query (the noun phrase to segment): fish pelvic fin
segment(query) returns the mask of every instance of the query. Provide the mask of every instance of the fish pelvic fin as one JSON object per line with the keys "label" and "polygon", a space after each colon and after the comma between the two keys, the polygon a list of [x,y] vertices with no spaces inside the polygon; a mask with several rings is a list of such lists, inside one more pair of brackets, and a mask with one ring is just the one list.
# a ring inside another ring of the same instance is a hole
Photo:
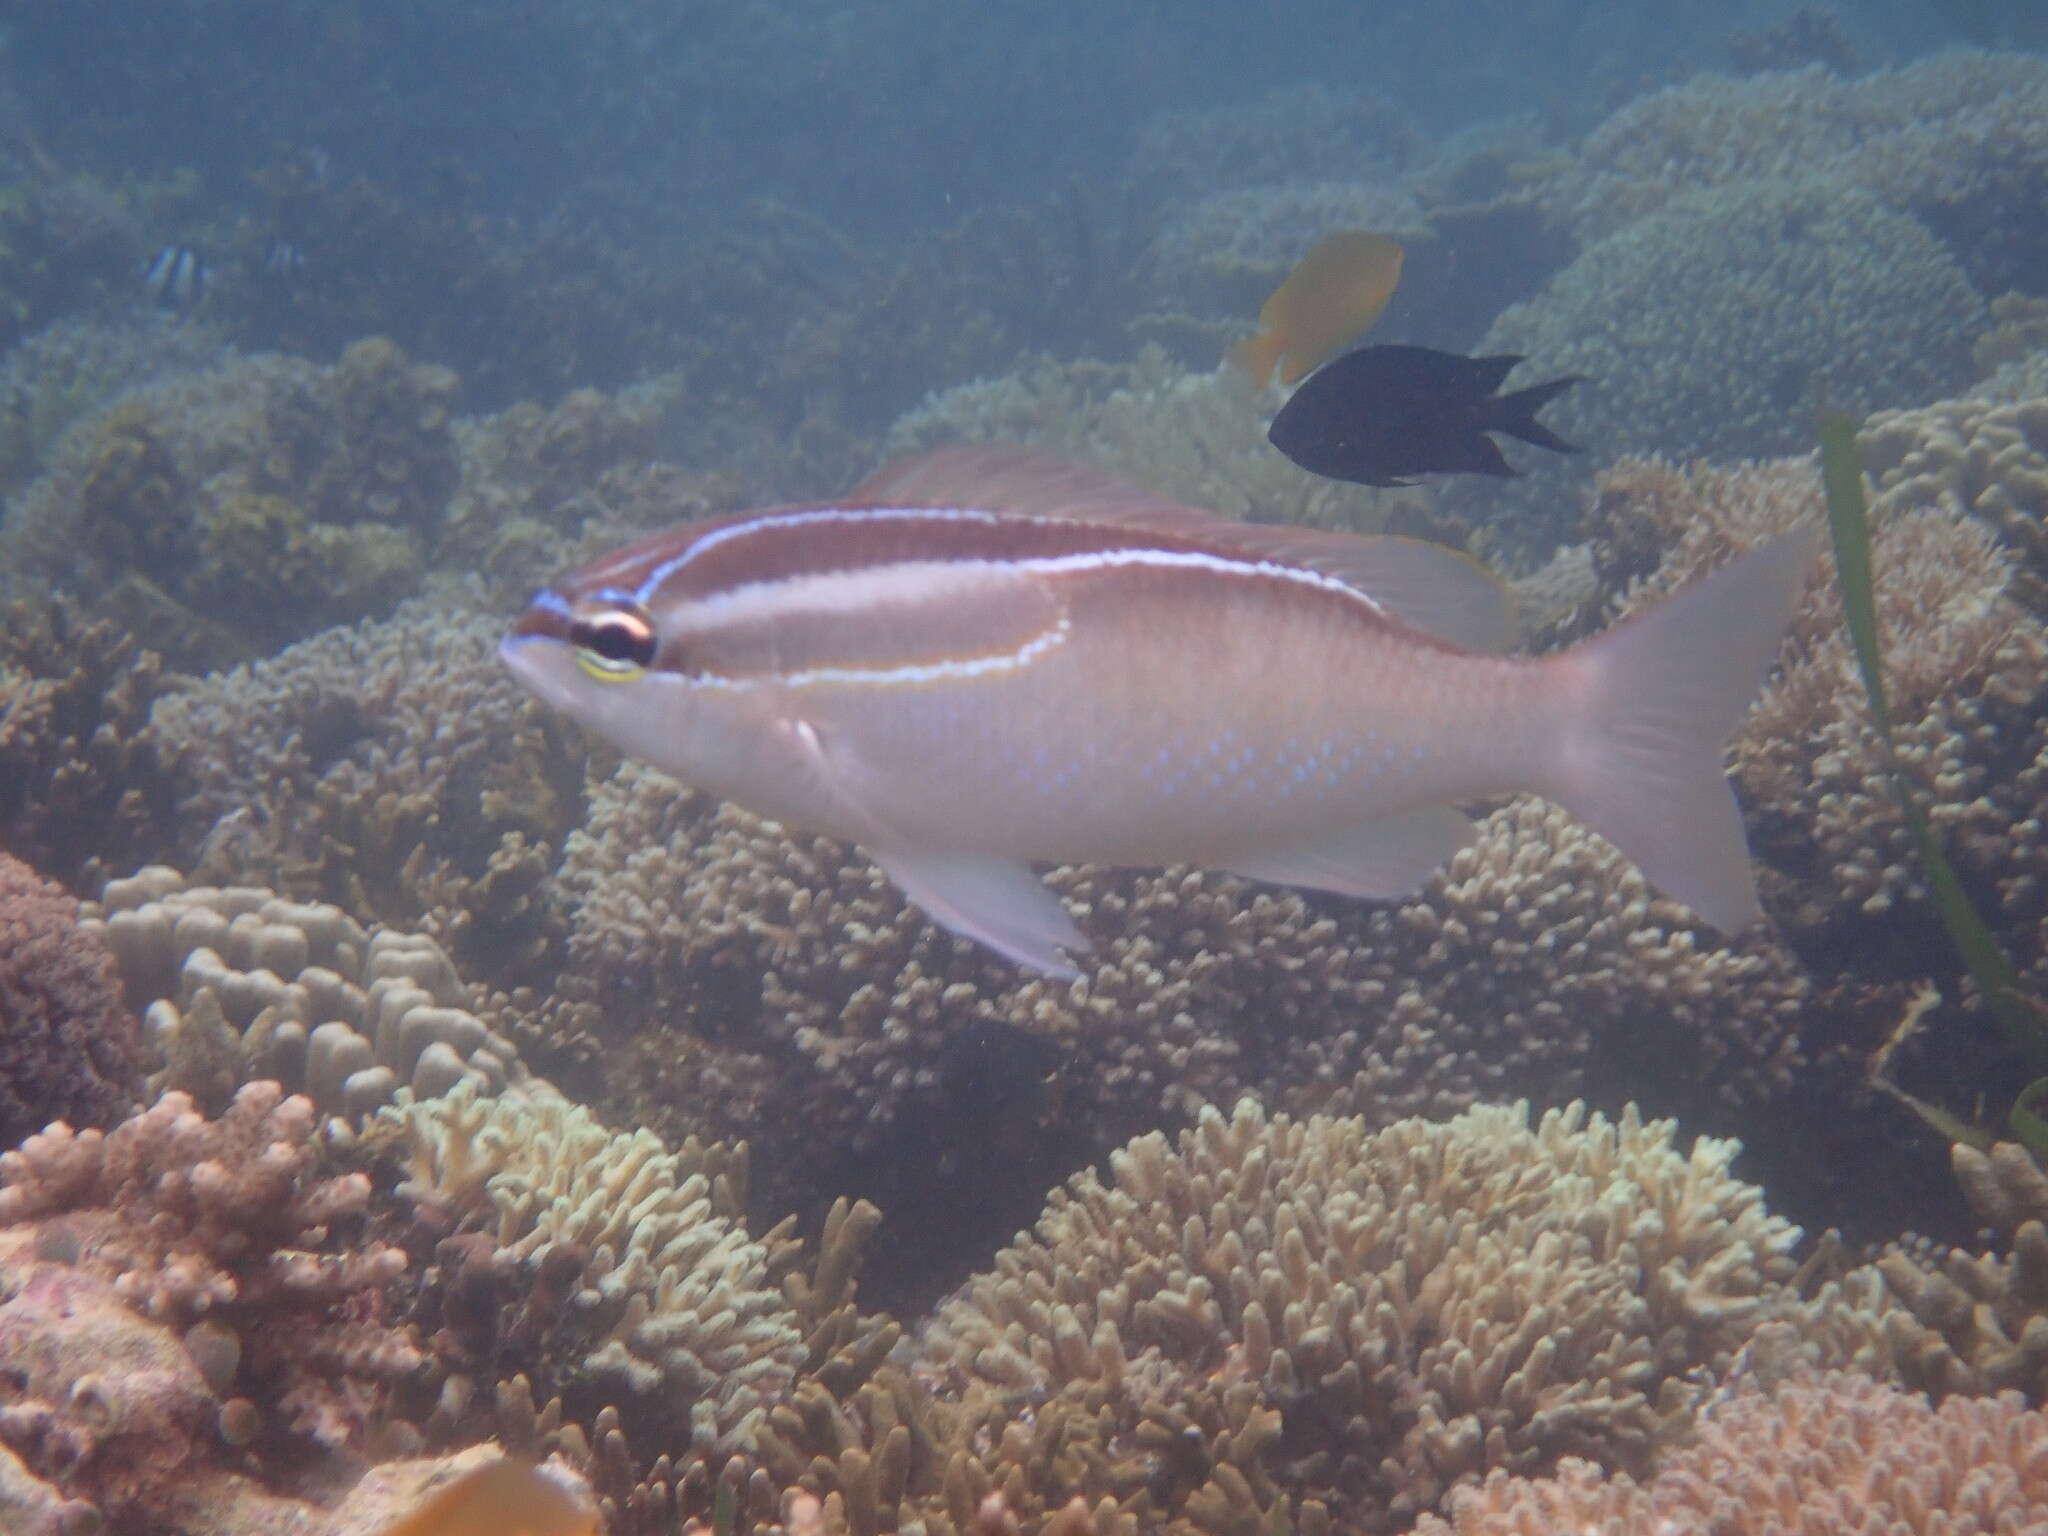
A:
{"label": "fish pelvic fin", "polygon": [[1062,979],[1074,979],[1082,973],[1068,956],[1086,954],[1089,944],[1055,894],[1023,863],[989,856],[868,847],[867,852],[899,888],[930,918],[950,931],[981,943],[1019,965]]}
{"label": "fish pelvic fin", "polygon": [[1536,419],[1536,413],[1562,392],[1584,379],[1583,375],[1570,375],[1547,381],[1500,397],[1495,401],[1486,424],[1488,430],[1502,431],[1527,443],[1561,453],[1579,453],[1580,447],[1564,440]]}
{"label": "fish pelvic fin", "polygon": [[1741,815],[1721,763],[1725,743],[1746,713],[1778,651],[1780,638],[1804,588],[1822,532],[1816,525],[1784,536],[1731,562],[1705,580],[1553,659],[1578,707],[1543,791],[1616,845],[1648,880],[1724,933],[1737,931],[1761,915]]}

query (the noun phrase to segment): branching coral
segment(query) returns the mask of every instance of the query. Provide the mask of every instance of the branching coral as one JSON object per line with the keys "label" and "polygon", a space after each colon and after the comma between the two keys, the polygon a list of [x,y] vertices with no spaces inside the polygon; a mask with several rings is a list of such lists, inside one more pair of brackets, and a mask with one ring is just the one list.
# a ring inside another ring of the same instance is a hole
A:
{"label": "branching coral", "polygon": [[[1567,1098],[1604,1070],[1678,1105],[1764,1101],[1784,1090],[1806,983],[1787,955],[1759,936],[1732,943],[1704,935],[1681,908],[1654,896],[1613,850],[1552,808],[1519,801],[1484,818],[1479,840],[1417,899],[1391,908],[1310,896],[1211,872],[1062,868],[1049,877],[1094,943],[1080,985],[1029,977],[929,925],[856,849],[800,837],[629,763],[594,793],[590,822],[568,842],[560,879],[572,906],[569,970],[546,1004],[513,1011],[530,1054],[588,1062],[610,1096],[648,1125],[753,1138],[775,1209],[815,1210],[827,1194],[856,1188],[891,1209],[956,1180],[963,1204],[1006,1210],[996,1235],[1029,1216],[1045,1184],[1149,1126],[1252,1089],[1279,1106],[1316,1109],[1343,1091],[1347,1106],[1380,1116],[1450,1112],[1506,1091]],[[892,1158],[907,1158],[917,1174],[899,1191],[884,1183]],[[773,1128],[800,1121],[810,1134],[794,1149]],[[946,1113],[965,1138],[921,1129]]]}
{"label": "branching coral", "polygon": [[80,928],[78,902],[56,885],[40,880],[28,867],[0,852],[0,1146],[11,1146],[55,1118],[81,1126],[106,1126],[130,1110],[141,1087],[143,1051],[135,1016],[124,1006],[112,956],[98,935]]}
{"label": "branching coral", "polygon": [[391,1391],[417,1372],[423,1358],[408,1331],[389,1322],[392,1283],[405,1271],[405,1257],[393,1248],[355,1240],[354,1227],[370,1201],[370,1182],[360,1174],[330,1177],[320,1172],[313,1105],[267,1082],[243,1086],[218,1120],[207,1120],[184,1094],[171,1093],[109,1132],[75,1131],[60,1121],[0,1158],[0,1232],[14,1253],[55,1257],[109,1287],[128,1307],[185,1335],[193,1351],[210,1359],[208,1378],[217,1396],[245,1399],[247,1437],[266,1436],[274,1450],[293,1442],[330,1451],[361,1442]]}
{"label": "branching coral", "polygon": [[91,619],[67,598],[17,600],[0,607],[0,843],[38,866],[83,886],[97,884],[111,868],[128,868],[164,847],[175,787],[146,728],[153,703],[168,690],[158,657],[111,621]]}
{"label": "branching coral", "polygon": [[1407,1120],[1373,1133],[1362,1120],[1268,1118],[1247,1100],[1228,1119],[1211,1109],[1174,1145],[1153,1134],[1113,1157],[1108,1183],[1087,1172],[1054,1195],[1038,1225],[942,1310],[920,1347],[921,1366],[976,1424],[968,1466],[946,1474],[1004,1490],[1014,1510],[1056,1507],[1071,1491],[1179,1529],[1231,1529],[1226,1510],[1256,1518],[1289,1490],[1365,1529],[1384,1529],[1435,1504],[1448,1488],[1497,1468],[1528,1472],[1571,1453],[1639,1469],[1691,1416],[1690,1371],[1723,1367],[1790,1294],[1779,1289],[1797,1230],[1764,1212],[1759,1192],[1726,1172],[1734,1145],[1703,1139],[1681,1156],[1670,1124],[1551,1111],[1532,1129],[1525,1110],[1476,1109],[1444,1125]]}
{"label": "branching coral", "polygon": [[1416,1536],[1546,1536],[1567,1531],[1588,1536],[1660,1536],[1673,1531],[1711,1531],[1729,1536],[1830,1536],[1850,1532],[1885,1532],[1892,1536],[1986,1536],[2048,1529],[2048,1416],[2026,1409],[2013,1394],[1986,1401],[1952,1399],[1933,1409],[1925,1399],[1856,1375],[1830,1374],[1781,1384],[1771,1395],[1739,1390],[1702,1417],[1697,1443],[1673,1453],[1645,1483],[1570,1459],[1547,1479],[1491,1473],[1483,1487],[1453,1493],[1451,1522],[1425,1517]]}
{"label": "branching coral", "polygon": [[493,1090],[522,1073],[516,1048],[468,1009],[469,993],[446,954],[428,938],[390,930],[367,931],[337,907],[292,902],[260,887],[189,887],[175,871],[158,866],[109,884],[93,927],[117,956],[130,1003],[144,1015],[152,1047],[163,1065],[152,1086],[186,1091],[208,1109],[220,1108],[250,1078],[269,1078],[309,1095],[322,1114],[362,1119],[404,1086],[424,1098],[471,1079]]}
{"label": "branching coral", "polygon": [[1951,1148],[1955,1175],[1975,1210],[2009,1247],[2006,1254],[1931,1250],[1927,1244],[1892,1245],[1875,1263],[1892,1303],[1881,1316],[1884,1341],[1896,1372],[1910,1384],[1935,1394],[1981,1394],[2005,1390],[2020,1391],[2036,1408],[2048,1402],[2048,1176],[2020,1145],[2002,1142],[1986,1153],[1962,1143]]}
{"label": "branching coral", "polygon": [[[866,1380],[898,1337],[894,1325],[858,1314],[852,1299],[857,1256],[879,1217],[872,1207],[840,1207],[826,1227],[815,1270],[805,1274],[787,1222],[755,1241],[744,1228],[747,1148],[689,1140],[672,1152],[647,1130],[616,1134],[536,1080],[488,1100],[466,1087],[442,1099],[386,1110],[368,1136],[409,1170],[397,1193],[416,1205],[415,1236],[436,1239],[420,1299],[441,1386],[428,1433],[461,1436],[476,1413],[516,1446],[559,1445],[590,1464],[613,1509],[640,1517],[706,1498],[710,1479],[759,1462],[770,1412],[801,1389],[828,1409]],[[773,1442],[784,1457],[803,1462],[810,1436],[786,1429]]]}
{"label": "branching coral", "polygon": [[582,811],[583,744],[569,724],[522,692],[498,667],[493,652],[501,621],[454,598],[411,605],[389,620],[316,636],[264,662],[212,677],[157,710],[153,736],[185,791],[179,807],[189,839],[179,858],[201,878],[268,881],[290,897],[335,901],[360,921],[420,927],[463,961],[511,983],[543,965],[556,928],[543,887],[554,848]]}

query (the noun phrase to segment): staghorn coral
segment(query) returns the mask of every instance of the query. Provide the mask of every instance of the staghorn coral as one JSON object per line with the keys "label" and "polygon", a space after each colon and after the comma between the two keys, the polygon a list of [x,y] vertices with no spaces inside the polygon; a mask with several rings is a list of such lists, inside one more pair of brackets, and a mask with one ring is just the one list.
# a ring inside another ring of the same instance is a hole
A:
{"label": "staghorn coral", "polygon": [[96,610],[122,617],[181,662],[215,664],[381,609],[415,588],[458,470],[448,417],[457,385],[447,370],[412,364],[387,341],[374,338],[353,344],[331,369],[275,356],[244,357],[133,389],[68,431],[49,470],[18,499],[0,536],[17,580],[61,583],[82,593]]}
{"label": "staghorn coral", "polygon": [[584,746],[571,725],[517,688],[494,661],[501,620],[449,596],[410,604],[389,620],[316,636],[262,662],[210,677],[157,709],[152,736],[182,789],[179,811],[186,833],[176,858],[202,879],[266,880],[291,898],[334,902],[361,922],[420,928],[467,965],[515,982],[545,969],[557,926],[543,887],[559,841],[582,814]]}
{"label": "staghorn coral", "polygon": [[52,596],[0,604],[0,844],[47,871],[83,886],[97,884],[110,868],[128,868],[163,847],[175,792],[147,726],[153,703],[171,687],[157,656],[114,622],[92,619],[66,597]]}
{"label": "staghorn coral", "polygon": [[516,1048],[467,1008],[470,996],[446,954],[426,937],[384,929],[370,932],[333,906],[292,902],[264,888],[191,886],[167,867],[155,866],[108,885],[88,927],[117,958],[129,1001],[140,1013],[161,1068],[151,1086],[192,1094],[209,1112],[220,1108],[251,1078],[268,1078],[309,1095],[322,1114],[359,1120],[391,1099],[402,1085],[424,1098],[469,1080],[495,1088],[523,1074]]}
{"label": "staghorn coral", "polygon": [[[1967,337],[1982,327],[1983,301],[1952,257],[1923,226],[1869,194],[1816,180],[1735,182],[1677,199],[1589,246],[1538,295],[1499,316],[1475,350],[1526,355],[1528,379],[1575,373],[1585,378],[1548,413],[1558,433],[1589,450],[1583,463],[1557,459],[1534,465],[1504,510],[1488,497],[1497,537],[1538,553],[1571,532],[1561,524],[1593,466],[1625,453],[1740,458],[1805,448],[1813,379],[1821,374],[1830,403],[1848,411],[1911,404],[1968,381]],[[1452,504],[1477,506],[1480,492],[1467,490]]]}
{"label": "staghorn coral", "polygon": [[1660,1536],[1673,1531],[1711,1531],[1729,1536],[1831,1536],[1847,1532],[1884,1532],[1891,1536],[1987,1536],[2048,1531],[2048,1419],[2009,1394],[1989,1402],[1951,1399],[1935,1409],[1925,1399],[1855,1374],[1833,1373],[1787,1382],[1771,1393],[1739,1389],[1702,1416],[1697,1442],[1675,1452],[1643,1483],[1570,1458],[1546,1479],[1490,1473],[1483,1487],[1454,1492],[1450,1521],[1425,1516],[1415,1536]]}
{"label": "staghorn coral", "polygon": [[175,1091],[104,1134],[56,1122],[0,1158],[0,1234],[12,1256],[47,1255],[108,1286],[128,1308],[183,1335],[216,1395],[244,1399],[246,1441],[262,1440],[268,1454],[333,1452],[361,1444],[392,1391],[417,1371],[423,1359],[410,1332],[390,1321],[390,1288],[406,1267],[402,1252],[354,1239],[351,1228],[369,1204],[370,1182],[359,1174],[330,1177],[321,1173],[313,1104],[269,1082],[242,1087],[219,1118],[210,1121]]}
{"label": "staghorn coral", "polygon": [[1953,1172],[1972,1206],[2010,1251],[1974,1255],[1923,1243],[1892,1244],[1874,1263],[1890,1305],[1881,1309],[1882,1339],[1893,1370],[1909,1384],[1936,1395],[2018,1391],[2036,1408],[2048,1402],[2048,1176],[2020,1145],[2000,1142],[1987,1153],[1960,1142],[1950,1149]]}
{"label": "staghorn coral", "polygon": [[1447,1123],[1271,1118],[1247,1100],[1228,1118],[1211,1108],[1174,1144],[1154,1133],[1114,1156],[1108,1181],[1086,1172],[1055,1193],[1037,1225],[941,1310],[919,1345],[919,1366],[976,1426],[946,1478],[1003,1490],[1013,1511],[1056,1507],[1071,1490],[1154,1529],[1225,1529],[1277,1506],[1284,1491],[1366,1530],[1395,1528],[1457,1485],[1497,1468],[1528,1472],[1572,1453],[1639,1470],[1687,1423],[1699,1394],[1688,1373],[1723,1367],[1786,1301],[1794,1228],[1764,1212],[1760,1193],[1727,1173],[1735,1145],[1703,1139],[1682,1156],[1671,1124],[1552,1110],[1532,1128],[1526,1108],[1473,1110]]}
{"label": "staghorn coral", "polygon": [[123,1006],[112,955],[98,936],[79,925],[79,903],[56,884],[43,881],[27,866],[0,852],[0,1145],[11,1146],[54,1118],[85,1126],[104,1126],[120,1119],[132,1106],[142,1086],[143,1045],[134,1015]]}

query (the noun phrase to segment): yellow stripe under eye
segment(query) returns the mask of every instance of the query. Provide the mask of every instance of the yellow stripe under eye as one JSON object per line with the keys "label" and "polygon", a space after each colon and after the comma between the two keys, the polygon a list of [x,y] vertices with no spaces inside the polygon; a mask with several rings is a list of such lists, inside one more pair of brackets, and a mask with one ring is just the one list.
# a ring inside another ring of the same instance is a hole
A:
{"label": "yellow stripe under eye", "polygon": [[580,668],[596,682],[627,682],[642,676],[654,659],[658,645],[650,616],[638,604],[616,599],[604,599],[580,607],[570,622],[568,638]]}

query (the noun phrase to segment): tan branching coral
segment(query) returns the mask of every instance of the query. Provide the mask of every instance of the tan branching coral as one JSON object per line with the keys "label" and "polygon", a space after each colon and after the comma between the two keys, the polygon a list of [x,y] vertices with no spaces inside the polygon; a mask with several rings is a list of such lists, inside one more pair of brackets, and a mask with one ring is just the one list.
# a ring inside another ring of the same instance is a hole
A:
{"label": "tan branching coral", "polygon": [[1415,1528],[1419,1536],[1662,1536],[1678,1531],[1710,1531],[1728,1536],[1835,1536],[1851,1532],[1884,1532],[1891,1536],[1991,1536],[2048,1530],[2048,1418],[2008,1394],[1994,1400],[1949,1399],[1936,1409],[1923,1398],[1854,1374],[1831,1374],[1787,1382],[1770,1394],[1739,1390],[1702,1416],[1696,1443],[1672,1453],[1646,1483],[1570,1458],[1545,1479],[1491,1472],[1483,1486],[1452,1493],[1450,1522],[1428,1516]]}
{"label": "tan branching coral", "polygon": [[0,605],[0,843],[46,872],[89,889],[113,870],[130,868],[165,848],[176,791],[147,728],[152,706],[168,689],[158,657],[117,624],[90,618],[76,602],[54,595]]}
{"label": "tan branching coral", "polygon": [[1575,1453],[1638,1470],[1687,1421],[1698,1396],[1690,1372],[1723,1368],[1789,1295],[1780,1289],[1797,1229],[1765,1213],[1759,1192],[1726,1172],[1734,1144],[1703,1139],[1683,1156],[1669,1124],[1554,1110],[1531,1127],[1526,1108],[1474,1110],[1447,1123],[1269,1118],[1247,1100],[1228,1118],[1211,1109],[1176,1144],[1148,1135],[1116,1154],[1108,1183],[1086,1172],[1055,1194],[1039,1224],[941,1311],[920,1346],[921,1369],[978,1424],[966,1443],[986,1448],[946,1475],[1002,1490],[1015,1512],[1054,1507],[1076,1492],[1144,1520],[1174,1514],[1190,1529],[1233,1529],[1227,1509],[1255,1519],[1287,1490],[1363,1529],[1385,1529],[1435,1504],[1448,1488],[1497,1468],[1528,1472]]}
{"label": "tan branching coral", "polygon": [[1874,1263],[1886,1291],[1879,1321],[1887,1357],[1901,1380],[1938,1396],[2017,1390],[2037,1407],[2048,1403],[2048,1177],[2030,1154],[2016,1143],[1999,1143],[1987,1152],[1959,1143],[1950,1150],[1957,1180],[1977,1213],[1999,1237],[2008,1251],[1976,1254],[1919,1243],[1893,1244]]}
{"label": "tan branching coral", "polygon": [[[754,1139],[774,1208],[800,1208],[837,1157],[863,1156],[920,1118],[964,1099],[980,1120],[975,1145],[996,1145],[1007,1116],[1034,1118],[997,1163],[972,1168],[976,1200],[988,1200],[1018,1166],[1037,1173],[1010,1222],[1025,1220],[1047,1183],[1152,1125],[1249,1090],[1294,1110],[1337,1104],[1383,1118],[1454,1111],[1506,1092],[1570,1098],[1603,1056],[1628,1063],[1676,1103],[1765,1101],[1785,1088],[1807,985],[1791,958],[1762,935],[1731,942],[1699,930],[1684,910],[1652,894],[1617,853],[1551,806],[1519,800],[1484,817],[1478,838],[1419,899],[1393,907],[1317,898],[1212,872],[1058,868],[1048,876],[1094,943],[1080,985],[1028,976],[927,923],[856,849],[784,830],[629,763],[593,793],[591,821],[569,840],[561,880],[572,905],[571,967],[548,1004],[520,1014],[529,1049],[576,1050],[644,1124]],[[772,1130],[795,1120],[811,1132],[794,1150]],[[991,1039],[1014,1046],[991,1061]]]}
{"label": "tan branching coral", "polygon": [[536,1079],[489,1099],[466,1087],[436,1101],[403,1103],[382,1113],[367,1138],[408,1170],[397,1192],[415,1205],[414,1234],[435,1243],[421,1299],[439,1386],[428,1433],[458,1439],[482,1426],[530,1452],[556,1446],[590,1466],[613,1511],[632,1522],[684,1507],[708,1507],[712,1480],[768,1464],[807,1466],[816,1439],[802,1421],[769,1434],[769,1415],[801,1396],[827,1414],[868,1380],[899,1337],[895,1324],[856,1311],[853,1286],[860,1251],[880,1217],[872,1206],[840,1204],[827,1222],[811,1269],[785,1221],[756,1241],[745,1230],[747,1147],[688,1140],[672,1151],[646,1129],[616,1135]]}
{"label": "tan branching coral", "polygon": [[389,1289],[406,1268],[402,1252],[353,1239],[349,1228],[367,1209],[371,1186],[364,1176],[323,1174],[311,1101],[285,1095],[275,1083],[252,1083],[241,1088],[219,1119],[208,1120],[183,1093],[171,1093],[109,1132],[77,1131],[59,1121],[0,1158],[0,1233],[14,1252],[54,1257],[105,1283],[130,1309],[187,1335],[205,1333],[208,1378],[218,1396],[247,1398],[255,1407],[250,1433],[298,1439],[327,1450],[358,1443],[378,1418],[387,1395],[417,1372],[424,1360],[408,1331],[387,1321]]}
{"label": "tan branching coral", "polygon": [[470,1010],[470,992],[441,948],[423,936],[385,929],[367,930],[335,906],[290,901],[263,887],[194,887],[168,867],[154,866],[108,885],[88,927],[108,944],[119,964],[130,1005],[143,1014],[150,1045],[162,1063],[153,1085],[191,1093],[208,1109],[219,1109],[247,1078],[269,1078],[309,1095],[321,1113],[360,1120],[404,1087],[423,1097],[471,1080],[495,1088],[523,1074],[516,1047]]}
{"label": "tan branching coral", "polygon": [[584,743],[568,722],[521,691],[494,660],[503,618],[453,597],[410,605],[390,620],[322,634],[251,666],[212,676],[159,708],[153,733],[184,789],[179,808],[190,844],[179,855],[199,879],[267,882],[294,899],[335,901],[360,921],[422,928],[464,962],[510,983],[544,966],[557,929],[543,887],[556,847],[582,811]]}
{"label": "tan branching coral", "polygon": [[707,1454],[751,1447],[767,1404],[786,1394],[802,1357],[802,1339],[771,1280],[771,1248],[748,1237],[734,1203],[743,1196],[744,1154],[694,1143],[670,1153],[652,1133],[609,1134],[585,1110],[536,1083],[490,1099],[468,1089],[384,1112],[402,1132],[411,1174],[398,1191],[406,1198],[444,1213],[452,1225],[490,1231],[500,1252],[545,1272],[557,1256],[575,1255],[579,1286],[565,1306],[583,1340],[580,1350],[565,1350],[562,1389],[606,1392],[629,1410],[656,1404],[690,1428],[681,1441]]}

